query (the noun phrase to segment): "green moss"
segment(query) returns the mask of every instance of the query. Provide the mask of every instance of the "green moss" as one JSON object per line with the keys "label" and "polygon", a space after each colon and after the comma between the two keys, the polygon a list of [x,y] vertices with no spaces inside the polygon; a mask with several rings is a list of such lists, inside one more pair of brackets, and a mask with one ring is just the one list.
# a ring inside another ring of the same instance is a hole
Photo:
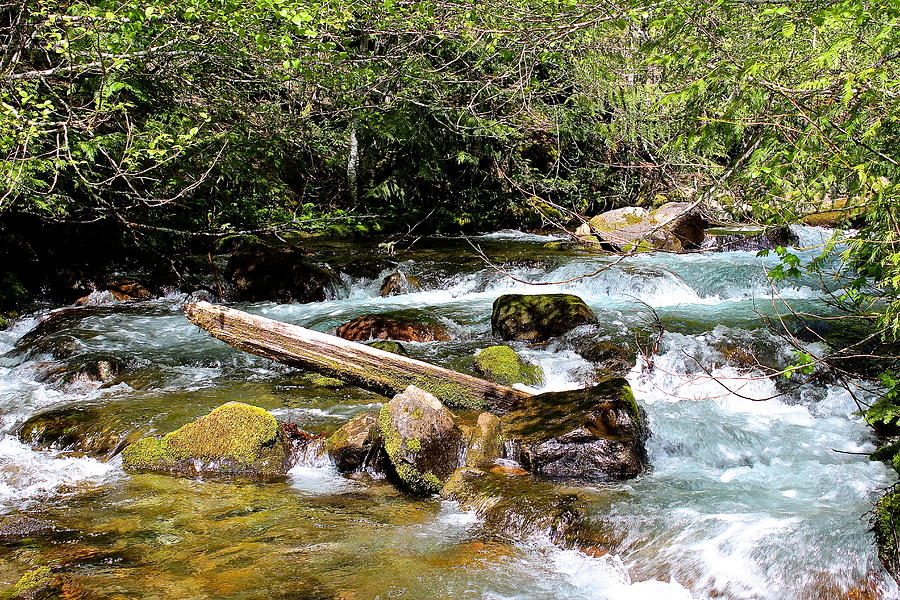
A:
{"label": "green moss", "polygon": [[161,438],[144,438],[128,446],[123,452],[123,464],[125,468],[165,471],[181,471],[190,470],[185,463],[196,460],[220,463],[214,470],[228,473],[245,471],[263,475],[280,473],[286,458],[286,451],[280,427],[276,419],[264,409],[240,403],[232,402],[217,408],[210,413]]}
{"label": "green moss", "polygon": [[639,407],[630,384],[626,384],[621,387],[621,399],[627,405],[629,413],[635,426],[641,429],[642,425],[642,421]]}
{"label": "green moss", "polygon": [[0,315],[0,330],[3,330],[7,328],[10,322],[9,320],[2,315]]}
{"label": "green moss", "polygon": [[451,382],[423,376],[417,376],[409,383],[434,395],[444,404],[449,407],[458,408],[483,409],[487,406],[483,397],[467,387]]}
{"label": "green moss", "polygon": [[897,539],[900,534],[898,527],[900,523],[900,493],[896,485],[876,503],[873,513],[873,530],[880,560],[888,571],[896,575],[900,569],[900,550],[898,550]]}
{"label": "green moss", "polygon": [[529,385],[539,385],[543,379],[543,373],[541,369],[522,360],[512,348],[500,345],[486,348],[479,352],[475,359],[476,370],[488,379],[502,385],[510,386],[517,383]]}
{"label": "green moss", "polygon": [[420,440],[416,438],[411,438],[413,439],[406,440],[405,445],[407,450],[416,453],[421,451],[421,444]]}
{"label": "green moss", "polygon": [[53,579],[52,573],[49,566],[43,566],[30,571],[21,577],[15,585],[6,593],[5,597],[12,598],[28,597],[38,590],[52,585]]}
{"label": "green moss", "polygon": [[378,422],[384,442],[384,446],[396,473],[406,488],[415,493],[426,495],[437,493],[441,489],[442,484],[438,477],[430,472],[423,473],[401,458],[404,448],[416,452],[421,451],[421,441],[415,438],[404,441],[397,430],[393,426],[389,407],[386,402],[379,413]]}

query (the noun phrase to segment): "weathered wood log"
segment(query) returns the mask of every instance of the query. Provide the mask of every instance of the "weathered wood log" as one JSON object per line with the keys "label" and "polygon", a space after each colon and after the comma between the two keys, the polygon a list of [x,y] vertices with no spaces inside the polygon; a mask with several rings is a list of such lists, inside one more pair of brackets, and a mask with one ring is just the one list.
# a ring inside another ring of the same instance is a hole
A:
{"label": "weathered wood log", "polygon": [[435,395],[449,407],[488,409],[504,412],[532,394],[420,361],[319,332],[206,302],[186,303],[183,312],[190,321],[219,339],[241,350],[286,364],[320,372],[386,395],[403,392],[409,385],[414,385]]}

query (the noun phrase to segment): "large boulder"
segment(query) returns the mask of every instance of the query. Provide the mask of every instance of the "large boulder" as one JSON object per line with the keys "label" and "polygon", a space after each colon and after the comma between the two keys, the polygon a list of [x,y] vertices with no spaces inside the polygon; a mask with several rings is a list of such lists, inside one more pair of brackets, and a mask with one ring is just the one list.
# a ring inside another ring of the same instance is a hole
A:
{"label": "large boulder", "polygon": [[288,437],[275,417],[264,409],[237,402],[231,402],[215,409],[210,413],[160,438],[146,437],[126,447],[122,453],[123,467],[132,470],[143,470],[179,474],[206,474],[265,478],[285,475],[289,467],[290,451]]}
{"label": "large boulder", "polygon": [[451,413],[434,395],[410,385],[403,393],[396,396],[382,407],[378,421],[387,454],[400,485],[411,492],[422,494],[437,493],[455,469],[459,466],[463,440],[462,434],[455,424]]}
{"label": "large boulder", "polygon": [[383,443],[378,421],[378,414],[371,412],[366,412],[358,415],[345,424],[329,437],[325,444],[325,450],[340,471],[347,473],[358,471],[370,466],[376,466],[383,447]]}
{"label": "large boulder", "polygon": [[514,458],[535,475],[591,482],[628,479],[637,476],[647,467],[645,441],[648,435],[644,417],[634,398],[627,380],[617,377],[613,377],[593,387],[569,392],[544,393],[523,400],[519,406],[502,418],[505,436],[512,440],[515,448]]}
{"label": "large boulder", "polygon": [[710,249],[718,251],[750,251],[771,250],[781,246],[789,246],[798,242],[798,237],[786,226],[759,227],[751,226],[735,226],[708,229],[702,247],[704,249]]}
{"label": "large boulder", "polygon": [[475,371],[487,380],[506,386],[511,386],[518,383],[528,385],[539,385],[543,380],[543,372],[540,367],[531,364],[525,361],[511,348],[507,346],[499,345],[489,347],[482,350],[475,356]]}
{"label": "large boulder", "polygon": [[369,314],[358,317],[340,326],[336,332],[337,336],[353,341],[364,341],[372,339],[425,342],[430,341],[449,341],[452,337],[444,325],[428,317],[411,311],[398,311],[393,313],[379,314]]}
{"label": "large boulder", "polygon": [[230,282],[235,300],[250,301],[258,301],[271,300],[284,303],[297,302],[304,303],[322,301],[334,296],[335,290],[342,286],[339,276],[328,268],[313,263],[299,252],[292,250],[257,249],[256,250],[237,252],[230,257],[226,270],[226,279]]}
{"label": "large boulder", "polygon": [[511,294],[498,297],[494,302],[491,320],[493,333],[502,339],[536,342],[544,341],[564,333],[580,325],[598,322],[596,316],[580,297],[568,294],[549,294],[529,295]]}
{"label": "large boulder", "polygon": [[602,242],[616,250],[627,251],[635,251],[664,250],[677,252],[700,247],[704,240],[706,222],[698,206],[693,203],[683,202],[669,202],[652,211],[637,207],[628,207],[606,212],[596,216],[589,221],[590,228]]}

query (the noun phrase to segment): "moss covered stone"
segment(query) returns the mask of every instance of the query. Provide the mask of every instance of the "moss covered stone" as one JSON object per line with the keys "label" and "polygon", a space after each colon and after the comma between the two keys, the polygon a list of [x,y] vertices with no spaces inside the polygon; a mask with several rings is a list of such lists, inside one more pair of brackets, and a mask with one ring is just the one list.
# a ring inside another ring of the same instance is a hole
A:
{"label": "moss covered stone", "polygon": [[569,294],[546,294],[530,295],[510,294],[499,297],[494,301],[491,320],[493,333],[502,339],[537,342],[547,340],[564,333],[580,325],[598,322],[596,316],[580,297]]}
{"label": "moss covered stone", "polygon": [[285,475],[288,464],[288,448],[285,434],[277,420],[264,409],[233,401],[217,408],[210,413],[160,438],[146,437],[126,447],[122,454],[124,468],[184,474],[201,473],[263,477]]}
{"label": "moss covered stone", "polygon": [[343,472],[354,472],[367,466],[375,460],[382,443],[377,414],[372,412],[366,412],[358,415],[345,424],[327,439],[325,446],[325,450],[332,459],[338,469]]}
{"label": "moss covered stone", "polygon": [[486,348],[479,352],[475,359],[475,368],[478,373],[489,380],[502,385],[510,386],[517,383],[528,385],[539,385],[543,380],[543,372],[538,366],[532,365],[523,360],[513,349],[507,346],[499,345]]}
{"label": "moss covered stone", "polygon": [[385,449],[401,487],[418,494],[436,494],[454,469],[458,466],[463,435],[456,426],[450,413],[435,396],[414,386],[411,386],[383,406],[379,414],[378,423]]}
{"label": "moss covered stone", "polygon": [[876,503],[873,513],[873,529],[879,557],[887,570],[896,577],[900,574],[900,548],[898,548],[897,540],[900,535],[900,490],[895,486]]}

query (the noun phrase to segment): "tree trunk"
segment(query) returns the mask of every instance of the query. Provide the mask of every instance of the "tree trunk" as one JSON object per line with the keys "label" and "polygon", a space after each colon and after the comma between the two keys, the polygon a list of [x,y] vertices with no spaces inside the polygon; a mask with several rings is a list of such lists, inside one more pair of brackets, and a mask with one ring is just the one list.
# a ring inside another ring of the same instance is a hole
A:
{"label": "tree trunk", "polygon": [[520,399],[530,397],[530,393],[499,385],[471,376],[323,333],[205,302],[185,304],[184,313],[191,322],[238,349],[283,363],[317,371],[386,395],[398,393],[413,385],[432,393],[448,406],[460,408],[490,409],[503,412],[515,406]]}

